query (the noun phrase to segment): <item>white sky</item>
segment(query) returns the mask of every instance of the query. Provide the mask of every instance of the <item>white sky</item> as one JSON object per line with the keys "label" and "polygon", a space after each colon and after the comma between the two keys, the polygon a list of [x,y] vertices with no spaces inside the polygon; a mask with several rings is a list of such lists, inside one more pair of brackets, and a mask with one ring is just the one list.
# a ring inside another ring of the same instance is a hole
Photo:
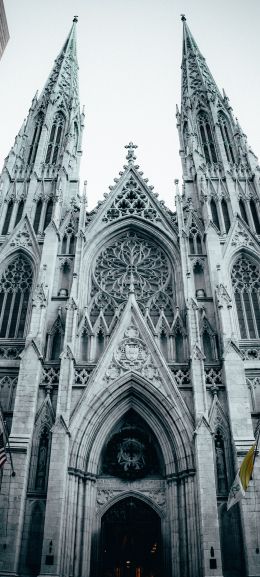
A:
{"label": "white sky", "polygon": [[180,104],[182,29],[180,14],[185,13],[192,32],[220,88],[224,87],[239,120],[255,153],[260,153],[259,109],[260,95],[259,57],[260,51],[260,0],[123,0],[4,0],[10,34],[10,40],[0,64],[1,85],[0,96],[0,162],[1,166],[27,113],[33,96],[37,89],[41,90],[57,55],[69,31],[74,14],[78,15],[78,51],[81,106],[86,105],[86,121],[81,168],[81,190],[84,178],[88,180],[89,207],[93,207],[117,176],[123,165],[126,152],[123,146],[131,140],[138,144],[137,160],[146,177],[169,207],[174,208],[174,178],[181,178],[181,172],[175,114],[175,103]]}

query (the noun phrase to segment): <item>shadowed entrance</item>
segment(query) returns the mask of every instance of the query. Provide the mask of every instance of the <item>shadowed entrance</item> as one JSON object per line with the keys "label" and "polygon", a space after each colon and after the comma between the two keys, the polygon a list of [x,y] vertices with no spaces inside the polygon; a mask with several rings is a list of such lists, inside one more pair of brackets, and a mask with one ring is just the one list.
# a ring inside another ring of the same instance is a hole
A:
{"label": "shadowed entrance", "polygon": [[153,509],[138,499],[133,497],[129,497],[118,502],[109,509],[104,515],[102,519],[102,555],[101,572],[100,577],[161,577],[161,527],[160,518]]}

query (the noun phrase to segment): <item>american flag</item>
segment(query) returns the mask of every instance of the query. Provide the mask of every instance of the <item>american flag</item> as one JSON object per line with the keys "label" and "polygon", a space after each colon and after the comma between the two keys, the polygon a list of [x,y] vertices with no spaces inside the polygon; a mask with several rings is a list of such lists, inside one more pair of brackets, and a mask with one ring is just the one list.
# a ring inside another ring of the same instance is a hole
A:
{"label": "american flag", "polygon": [[2,468],[7,460],[7,456],[6,454],[4,440],[4,436],[2,432],[0,435],[0,469]]}

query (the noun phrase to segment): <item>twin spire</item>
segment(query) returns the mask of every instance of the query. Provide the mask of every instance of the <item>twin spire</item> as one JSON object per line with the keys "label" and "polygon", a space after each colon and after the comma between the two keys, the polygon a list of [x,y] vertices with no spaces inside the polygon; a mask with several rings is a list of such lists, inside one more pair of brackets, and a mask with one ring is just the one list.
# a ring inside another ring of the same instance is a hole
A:
{"label": "twin spire", "polygon": [[183,36],[182,69],[182,107],[187,103],[187,99],[193,100],[193,99],[202,97],[213,98],[217,95],[222,100],[223,98],[207,65],[204,57],[200,51],[196,42],[187,24],[185,16],[183,14],[181,18],[183,22]]}
{"label": "twin spire", "polygon": [[76,26],[78,19],[77,15],[73,19],[73,23],[68,36],[60,52],[55,60],[54,65],[42,92],[39,100],[43,100],[47,104],[51,98],[53,102],[60,96],[62,97],[68,109],[75,108],[79,103],[78,76],[78,67],[76,43]]}

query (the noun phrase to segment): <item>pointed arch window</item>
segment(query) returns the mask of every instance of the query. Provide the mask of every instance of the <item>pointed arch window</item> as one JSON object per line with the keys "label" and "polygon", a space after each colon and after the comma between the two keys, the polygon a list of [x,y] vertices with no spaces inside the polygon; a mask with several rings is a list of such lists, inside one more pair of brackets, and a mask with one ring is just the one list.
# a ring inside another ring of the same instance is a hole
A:
{"label": "pointed arch window", "polygon": [[39,229],[40,222],[42,210],[43,204],[41,199],[39,199],[36,206],[36,210],[35,213],[33,226],[36,234],[38,233]]}
{"label": "pointed arch window", "polygon": [[28,164],[33,164],[35,160],[41,135],[43,125],[44,117],[43,113],[41,111],[36,118],[35,125],[35,127],[29,151],[28,162]]}
{"label": "pointed arch window", "polygon": [[231,225],[230,220],[228,207],[227,203],[225,199],[222,199],[222,200],[221,204],[223,217],[225,228],[226,233],[228,233]]}
{"label": "pointed arch window", "polygon": [[231,276],[235,299],[238,319],[239,323],[240,333],[242,339],[253,339],[260,338],[260,273],[259,266],[252,261],[245,255],[241,255],[233,266]]}
{"label": "pointed arch window", "polygon": [[212,164],[217,163],[217,156],[215,144],[209,119],[207,115],[204,111],[200,111],[198,115],[198,122],[202,146],[205,158],[207,163]]}
{"label": "pointed arch window", "polygon": [[252,198],[250,201],[250,208],[254,224],[255,230],[257,234],[260,234],[260,226],[258,214],[255,202]]}
{"label": "pointed arch window", "polygon": [[184,361],[184,338],[182,332],[179,330],[177,330],[175,334],[175,359],[177,363],[183,363]]}
{"label": "pointed arch window", "polygon": [[24,208],[24,202],[25,201],[21,200],[18,205],[16,216],[15,222],[15,226],[19,223],[22,217]]}
{"label": "pointed arch window", "polygon": [[203,250],[202,245],[202,240],[200,232],[199,232],[197,227],[193,222],[192,224],[189,233],[189,244],[190,254],[202,254]]}
{"label": "pointed arch window", "polygon": [[85,328],[82,333],[81,336],[81,357],[82,361],[88,361],[89,357],[89,349],[90,341],[87,329]]}
{"label": "pointed arch window", "polygon": [[44,492],[46,489],[49,454],[50,437],[50,433],[47,427],[44,428],[40,435],[38,451],[37,463],[35,481],[35,490]]}
{"label": "pointed arch window", "polygon": [[46,164],[50,164],[55,165],[58,159],[60,148],[61,147],[64,128],[65,123],[65,119],[64,115],[60,112],[58,112],[54,119],[54,121],[51,130],[49,142],[46,157],[46,161],[45,159]]}
{"label": "pointed arch window", "polygon": [[213,222],[218,229],[220,230],[220,226],[219,222],[218,211],[216,203],[214,199],[211,199],[210,204],[211,211],[212,217]]}
{"label": "pointed arch window", "polygon": [[204,330],[202,335],[203,347],[204,354],[206,358],[206,361],[210,362],[211,361],[215,360],[215,358],[213,348],[213,338],[215,338],[211,336],[207,330]]}
{"label": "pointed arch window", "polygon": [[49,199],[48,203],[47,203],[45,215],[44,224],[43,230],[45,230],[49,224],[51,220],[52,216],[53,208],[53,200],[51,199]]}
{"label": "pointed arch window", "polygon": [[226,495],[228,490],[227,470],[226,465],[225,450],[224,443],[222,435],[218,432],[215,436],[215,453],[216,465],[217,487],[217,493],[220,495]]}
{"label": "pointed arch window", "polygon": [[79,132],[77,123],[75,121],[74,126],[74,154],[76,154],[78,149],[79,137]]}
{"label": "pointed arch window", "polygon": [[10,200],[8,204],[6,213],[5,220],[3,225],[2,234],[5,235],[8,233],[10,222],[14,206],[13,200]]}
{"label": "pointed arch window", "polygon": [[28,306],[32,284],[32,270],[29,262],[20,255],[8,265],[0,280],[0,338],[23,338],[25,334]]}
{"label": "pointed arch window", "polygon": [[220,111],[219,118],[219,124],[222,138],[225,149],[227,160],[231,163],[235,163],[234,149],[232,143],[230,126],[228,121],[225,115],[221,112]]}
{"label": "pointed arch window", "polygon": [[98,361],[102,354],[105,348],[105,338],[104,333],[102,329],[100,329],[97,334],[96,337],[96,360]]}
{"label": "pointed arch window", "polygon": [[61,248],[61,253],[64,254],[68,254],[72,255],[75,254],[75,246],[76,240],[74,232],[74,228],[72,224],[70,222],[69,224],[66,228],[64,235],[62,239]]}
{"label": "pointed arch window", "polygon": [[52,337],[51,350],[50,360],[59,360],[60,355],[62,351],[64,338],[64,333],[61,328],[62,327],[57,327]]}
{"label": "pointed arch window", "polygon": [[248,221],[247,214],[244,202],[241,198],[239,201],[239,206],[242,219],[246,222],[247,226],[248,225]]}

